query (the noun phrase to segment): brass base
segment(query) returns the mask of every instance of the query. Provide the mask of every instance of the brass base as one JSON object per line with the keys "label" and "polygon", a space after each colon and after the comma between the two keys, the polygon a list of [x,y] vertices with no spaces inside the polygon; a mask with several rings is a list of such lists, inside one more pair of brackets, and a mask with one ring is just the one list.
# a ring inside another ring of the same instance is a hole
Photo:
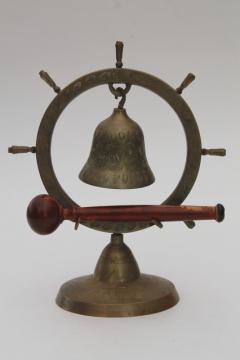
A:
{"label": "brass base", "polygon": [[156,276],[141,274],[139,279],[125,286],[124,285],[116,287],[103,283],[95,279],[93,275],[80,277],[69,281],[62,286],[57,297],[56,302],[63,309],[76,313],[86,315],[104,317],[121,317],[145,315],[159,312],[167,309],[175,305],[179,300],[177,292],[173,284],[167,280]]}
{"label": "brass base", "polygon": [[163,311],[175,305],[179,299],[177,292],[174,286],[170,281],[156,276],[144,274],[140,274],[137,264],[129,248],[123,242],[121,234],[113,234],[111,243],[104,249],[96,267],[94,275],[84,276],[68,281],[61,287],[55,302],[63,309],[76,313],[85,315],[107,317],[121,317],[145,315]]}

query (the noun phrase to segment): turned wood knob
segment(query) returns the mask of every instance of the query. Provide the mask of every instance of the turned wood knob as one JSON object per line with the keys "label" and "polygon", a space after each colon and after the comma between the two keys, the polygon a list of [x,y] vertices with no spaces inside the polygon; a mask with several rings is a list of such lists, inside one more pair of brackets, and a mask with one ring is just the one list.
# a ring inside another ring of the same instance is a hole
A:
{"label": "turned wood knob", "polygon": [[62,221],[63,220],[62,215],[62,209],[59,205],[53,198],[48,195],[39,195],[32,199],[32,200],[28,206],[27,211],[27,219],[30,226],[35,232],[42,235],[46,235],[51,233],[55,231]]}

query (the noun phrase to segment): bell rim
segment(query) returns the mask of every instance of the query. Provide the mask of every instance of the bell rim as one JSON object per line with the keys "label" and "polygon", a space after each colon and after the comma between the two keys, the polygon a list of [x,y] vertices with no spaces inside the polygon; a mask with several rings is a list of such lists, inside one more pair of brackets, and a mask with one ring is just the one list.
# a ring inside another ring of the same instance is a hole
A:
{"label": "bell rim", "polygon": [[119,187],[108,185],[109,186],[100,185],[99,183],[97,184],[93,182],[90,180],[84,179],[81,174],[83,172],[81,171],[78,176],[79,179],[84,183],[88,185],[100,188],[115,190],[128,190],[139,189],[150,186],[150,185],[154,184],[156,179],[155,178],[154,174],[152,172],[152,178],[150,182],[137,186],[132,186],[128,184],[127,186],[127,183],[125,188],[123,183],[122,185],[124,186]]}

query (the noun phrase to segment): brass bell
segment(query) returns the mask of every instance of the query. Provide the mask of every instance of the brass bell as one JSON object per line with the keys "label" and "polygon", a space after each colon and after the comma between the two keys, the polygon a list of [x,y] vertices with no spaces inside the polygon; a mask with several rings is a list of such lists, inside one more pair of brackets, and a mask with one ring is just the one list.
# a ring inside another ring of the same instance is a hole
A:
{"label": "brass bell", "polygon": [[97,127],[94,134],[91,151],[87,161],[80,173],[79,177],[83,182],[100,187],[116,189],[128,189],[145,187],[153,183],[155,179],[147,160],[145,152],[145,145],[143,132],[139,125],[128,116],[125,109],[121,108],[116,108],[110,117],[101,122]]}

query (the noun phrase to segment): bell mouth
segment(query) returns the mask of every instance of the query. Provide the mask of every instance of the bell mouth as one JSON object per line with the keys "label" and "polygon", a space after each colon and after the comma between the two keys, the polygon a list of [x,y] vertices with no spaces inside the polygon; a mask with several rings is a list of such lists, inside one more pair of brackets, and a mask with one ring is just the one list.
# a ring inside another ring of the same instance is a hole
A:
{"label": "bell mouth", "polygon": [[144,182],[145,183],[142,182],[138,184],[136,182],[135,177],[134,179],[135,181],[132,182],[132,185],[129,181],[126,183],[120,182],[116,182],[112,181],[113,176],[115,177],[115,174],[111,177],[111,175],[108,182],[107,179],[102,182],[98,180],[95,181],[91,179],[85,179],[84,173],[83,175],[81,171],[78,177],[83,182],[89,185],[103,188],[112,189],[126,190],[135,189],[146,187],[151,185],[155,182],[155,178],[154,175],[150,182],[149,180],[148,183]]}
{"label": "bell mouth", "polygon": [[126,110],[115,108],[111,116],[101,122],[95,130],[91,149],[89,157],[79,175],[79,179],[88,184],[99,187],[113,189],[130,189],[146,187],[152,184],[156,180],[148,163],[145,152],[145,145],[143,132],[140,126],[128,116]]}

